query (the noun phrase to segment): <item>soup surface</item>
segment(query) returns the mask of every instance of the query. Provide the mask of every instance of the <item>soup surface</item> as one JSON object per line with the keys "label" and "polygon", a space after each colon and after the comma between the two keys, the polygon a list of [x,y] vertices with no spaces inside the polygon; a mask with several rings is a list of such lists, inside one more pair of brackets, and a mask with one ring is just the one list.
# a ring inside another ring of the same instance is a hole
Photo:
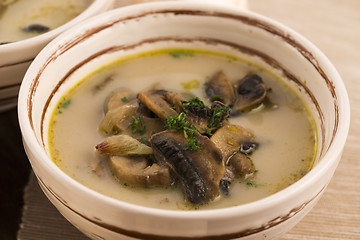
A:
{"label": "soup surface", "polygon": [[[156,208],[183,210],[223,208],[243,204],[266,197],[283,189],[301,178],[311,169],[316,153],[316,130],[312,118],[300,98],[287,86],[271,72],[237,58],[219,53],[196,50],[176,49],[170,49],[151,52],[118,60],[93,72],[76,86],[63,96],[52,116],[49,132],[49,148],[52,159],[63,171],[76,180],[90,188],[103,194],[123,201]],[[104,108],[111,94],[117,91],[129,90],[135,93],[145,92],[154,87],[178,93],[188,99],[196,96],[210,107],[211,103],[205,90],[206,83],[219,71],[223,72],[233,85],[250,73],[261,77],[267,89],[267,103],[258,104],[252,109],[234,115],[232,110],[226,124],[221,125],[241,126],[252,134],[256,149],[250,154],[245,154],[252,162],[254,170],[233,178],[226,194],[220,193],[205,204],[191,204],[185,197],[180,183],[165,187],[134,187],[118,178],[109,166],[108,156],[99,154],[95,147],[110,135],[100,129],[108,106]]]}
{"label": "soup surface", "polygon": [[63,0],[59,1],[53,0],[0,0],[0,44],[4,44],[30,38],[49,31],[60,26],[74,18],[86,9],[94,0]]}

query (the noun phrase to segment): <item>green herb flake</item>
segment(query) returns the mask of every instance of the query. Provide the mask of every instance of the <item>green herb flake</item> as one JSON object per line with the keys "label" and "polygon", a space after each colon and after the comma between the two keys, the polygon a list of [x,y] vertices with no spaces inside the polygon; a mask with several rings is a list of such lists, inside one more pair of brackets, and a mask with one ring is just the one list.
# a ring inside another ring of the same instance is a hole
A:
{"label": "green herb flake", "polygon": [[209,128],[214,127],[221,127],[219,126],[215,126],[219,124],[222,119],[231,109],[231,108],[226,106],[226,107],[215,108],[208,124],[208,126]]}
{"label": "green herb flake", "polygon": [[253,181],[245,181],[244,184],[250,187],[261,187],[265,185],[261,184],[260,184]]}
{"label": "green herb flake", "polygon": [[122,99],[121,97],[121,101],[124,103],[130,102],[129,101],[127,97],[123,97]]}
{"label": "green herb flake", "polygon": [[201,108],[199,107],[207,108],[209,107],[205,105],[204,102],[197,97],[190,99],[189,101],[183,104],[184,108],[187,109],[191,106],[189,105],[193,105],[196,108]]}
{"label": "green herb flake", "polygon": [[200,146],[199,146],[196,138],[192,138],[188,140],[188,146],[183,149],[186,150],[190,150],[195,151],[200,149]]}
{"label": "green herb flake", "polygon": [[205,134],[210,137],[210,136],[214,135],[213,134],[209,128],[205,127],[204,128]]}
{"label": "green herb flake", "polygon": [[136,117],[132,116],[133,120],[130,124],[129,126],[134,134],[136,133],[140,133],[138,134],[143,135],[146,131],[146,125],[144,125],[141,117]]}
{"label": "green herb flake", "polygon": [[69,100],[64,100],[59,106],[59,108],[64,108],[65,109],[70,105],[71,101],[71,99],[67,99]]}
{"label": "green herb flake", "polygon": [[140,142],[148,146],[150,146],[150,143],[147,138],[143,137],[140,139]]}
{"label": "green herb flake", "polygon": [[188,146],[183,149],[185,150],[199,150],[200,146],[198,145],[196,137],[194,136],[197,131],[198,133],[198,131],[193,124],[186,121],[186,114],[183,112],[177,116],[168,118],[165,123],[165,128],[169,130],[172,129],[183,131],[184,135],[185,138],[188,139]]}
{"label": "green herb flake", "polygon": [[60,114],[64,112],[60,109],[64,109],[68,108],[71,103],[71,99],[64,99],[58,106],[58,113]]}
{"label": "green herb flake", "polygon": [[216,101],[220,101],[223,100],[221,96],[217,95],[215,95],[211,97],[210,100],[212,102]]}
{"label": "green herb flake", "polygon": [[168,53],[174,58],[177,58],[178,59],[182,57],[194,57],[195,55],[193,51],[177,50],[173,50]]}

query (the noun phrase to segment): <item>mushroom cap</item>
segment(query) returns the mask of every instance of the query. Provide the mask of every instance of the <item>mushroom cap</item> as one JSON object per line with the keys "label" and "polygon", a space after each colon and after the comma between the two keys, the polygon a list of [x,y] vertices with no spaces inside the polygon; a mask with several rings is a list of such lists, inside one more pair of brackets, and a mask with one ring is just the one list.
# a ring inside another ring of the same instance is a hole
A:
{"label": "mushroom cap", "polygon": [[223,103],[227,106],[231,106],[234,102],[236,98],[233,86],[226,76],[223,71],[218,71],[205,85],[205,92],[208,98],[212,101],[217,100]]}
{"label": "mushroom cap", "polygon": [[233,106],[233,110],[239,112],[248,111],[262,103],[267,95],[267,90],[268,90],[267,86],[263,83],[262,79],[259,75],[255,74],[248,74],[236,84],[235,89],[237,94],[237,98]]}
{"label": "mushroom cap", "polygon": [[151,141],[151,145],[153,146],[155,158],[159,161],[165,162],[176,175],[183,188],[183,191],[187,200],[193,204],[202,204],[214,199],[219,193],[219,183],[224,174],[225,168],[222,156],[220,151],[210,139],[197,133],[194,135],[200,147],[200,150],[184,150],[187,145],[187,141],[182,131],[172,130],[168,130],[159,133],[152,136]]}

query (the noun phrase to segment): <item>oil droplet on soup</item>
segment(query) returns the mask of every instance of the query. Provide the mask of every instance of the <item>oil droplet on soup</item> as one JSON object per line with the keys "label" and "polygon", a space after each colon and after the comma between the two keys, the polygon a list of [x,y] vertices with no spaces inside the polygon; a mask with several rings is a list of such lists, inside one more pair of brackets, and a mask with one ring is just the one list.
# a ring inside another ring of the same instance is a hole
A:
{"label": "oil droplet on soup", "polygon": [[[314,121],[305,105],[295,93],[275,75],[268,71],[243,60],[218,53],[196,50],[169,49],[141,54],[116,61],[96,70],[63,96],[52,116],[49,132],[49,146],[52,159],[65,173],[86,186],[105,195],[127,202],[155,208],[185,210],[221,208],[243,204],[266,197],[289,186],[305,175],[312,167],[316,153],[316,131]],[[195,171],[181,170],[185,165],[194,167]],[[256,97],[246,95],[250,91],[254,91]],[[187,176],[198,181],[188,180]],[[139,167],[141,173],[135,171]]]}
{"label": "oil droplet on soup", "polygon": [[74,18],[86,9],[94,0],[63,0],[59,1],[51,0],[2,0],[0,3],[0,44],[5,44],[33,37],[49,31],[62,25]]}

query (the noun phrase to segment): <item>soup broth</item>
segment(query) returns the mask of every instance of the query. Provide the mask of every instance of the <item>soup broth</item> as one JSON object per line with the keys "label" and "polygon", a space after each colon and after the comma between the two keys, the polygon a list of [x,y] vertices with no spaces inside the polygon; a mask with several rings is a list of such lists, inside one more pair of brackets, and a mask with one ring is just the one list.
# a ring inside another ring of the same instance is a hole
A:
{"label": "soup broth", "polygon": [[[235,206],[264,198],[285,188],[303,177],[312,167],[316,153],[316,131],[313,119],[303,102],[284,82],[267,70],[238,58],[213,52],[181,49],[170,49],[146,53],[118,60],[95,71],[64,95],[53,113],[49,130],[49,146],[51,157],[58,167],[74,179],[88,187],[107,196],[127,202],[154,208],[184,210],[221,208]],[[258,146],[250,156],[256,170],[251,174],[234,178],[230,186],[228,195],[220,194],[206,204],[194,205],[185,200],[179,184],[166,187],[154,187],[150,188],[134,187],[115,177],[108,164],[107,157],[96,152],[95,147],[108,136],[99,129],[105,114],[104,105],[113,91],[121,89],[131,90],[136,93],[150,89],[155,84],[160,88],[179,93],[183,96],[197,96],[207,104],[211,105],[204,89],[205,84],[219,70],[226,74],[230,82],[234,84],[249,73],[255,73],[262,78],[267,87],[271,107],[259,105],[251,110],[229,117],[230,124],[242,126],[254,135]]]}
{"label": "soup broth", "polygon": [[62,25],[74,18],[86,9],[94,0],[64,0],[58,1],[50,0],[0,0],[0,44],[4,44],[30,38],[49,31]]}

